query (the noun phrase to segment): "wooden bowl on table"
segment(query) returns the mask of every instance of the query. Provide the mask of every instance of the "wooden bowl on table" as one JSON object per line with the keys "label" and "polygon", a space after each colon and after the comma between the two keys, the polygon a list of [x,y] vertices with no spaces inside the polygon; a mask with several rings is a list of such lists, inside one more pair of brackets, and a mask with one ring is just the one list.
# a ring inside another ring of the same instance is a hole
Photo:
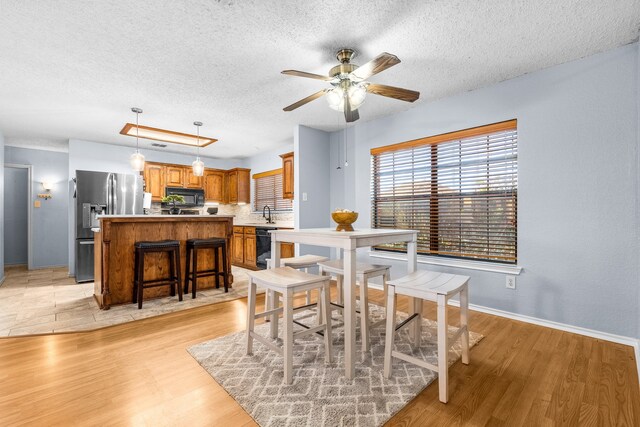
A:
{"label": "wooden bowl on table", "polygon": [[331,212],[332,219],[338,224],[335,231],[354,231],[352,224],[357,220],[358,216],[358,212]]}

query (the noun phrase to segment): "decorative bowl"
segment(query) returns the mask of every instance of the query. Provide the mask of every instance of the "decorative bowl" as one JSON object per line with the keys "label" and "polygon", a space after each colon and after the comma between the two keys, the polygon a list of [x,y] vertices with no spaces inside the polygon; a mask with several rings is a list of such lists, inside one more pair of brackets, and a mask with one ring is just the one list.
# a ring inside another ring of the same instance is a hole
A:
{"label": "decorative bowl", "polygon": [[354,230],[351,224],[357,220],[358,216],[358,212],[331,212],[332,219],[338,224],[335,231],[354,231]]}

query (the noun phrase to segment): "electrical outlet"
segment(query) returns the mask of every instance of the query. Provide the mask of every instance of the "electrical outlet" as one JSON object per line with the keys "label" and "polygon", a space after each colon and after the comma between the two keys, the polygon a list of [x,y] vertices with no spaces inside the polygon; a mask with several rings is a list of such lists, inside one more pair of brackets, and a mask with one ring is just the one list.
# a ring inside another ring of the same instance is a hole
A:
{"label": "electrical outlet", "polygon": [[308,199],[307,194],[308,193],[304,192],[302,194],[302,201],[307,201]]}
{"label": "electrical outlet", "polygon": [[506,278],[506,288],[511,289],[515,289],[516,287],[516,277],[511,275],[507,275]]}

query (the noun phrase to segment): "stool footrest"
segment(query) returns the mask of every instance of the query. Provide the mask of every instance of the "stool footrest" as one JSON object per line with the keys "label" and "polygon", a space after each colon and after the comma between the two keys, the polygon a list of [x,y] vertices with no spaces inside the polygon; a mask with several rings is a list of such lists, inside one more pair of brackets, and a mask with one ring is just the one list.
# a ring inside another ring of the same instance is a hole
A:
{"label": "stool footrest", "polygon": [[143,287],[145,289],[154,287],[165,286],[169,284],[173,284],[178,282],[178,278],[175,278],[171,279],[160,279],[149,281],[145,281]]}
{"label": "stool footrest", "polygon": [[281,307],[279,308],[278,308],[262,312],[262,313],[255,314],[254,317],[256,319],[269,316],[273,314],[279,314],[283,312],[283,308]]}
{"label": "stool footrest", "polygon": [[438,366],[429,363],[422,360],[394,350],[391,353],[392,357],[395,357],[410,363],[438,372]]}
{"label": "stool footrest", "polygon": [[260,335],[259,335],[252,331],[249,331],[249,334],[255,339],[256,339],[262,343],[267,346],[272,350],[276,352],[282,356],[284,352],[282,348],[277,346],[271,342],[267,339]]}
{"label": "stool footrest", "polygon": [[417,313],[414,313],[414,314],[410,316],[406,319],[400,323],[396,326],[395,331],[397,331],[399,330],[417,317],[421,316]]}
{"label": "stool footrest", "polygon": [[294,338],[296,338],[316,333],[321,336],[324,336],[324,333],[320,333],[325,329],[325,324],[313,327],[310,327],[300,323],[300,322],[295,321],[292,323],[302,326],[307,329],[299,331],[297,331],[293,333]]}

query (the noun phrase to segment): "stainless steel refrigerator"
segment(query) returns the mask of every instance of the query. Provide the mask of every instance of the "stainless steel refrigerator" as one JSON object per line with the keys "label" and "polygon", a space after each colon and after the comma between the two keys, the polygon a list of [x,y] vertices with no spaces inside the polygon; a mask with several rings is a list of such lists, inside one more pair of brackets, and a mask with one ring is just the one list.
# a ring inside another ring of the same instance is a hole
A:
{"label": "stainless steel refrigerator", "polygon": [[122,174],[77,170],[75,181],[75,215],[76,223],[75,258],[76,282],[94,281],[94,244],[92,228],[100,226],[96,215],[106,214],[121,215],[143,214],[143,181],[141,176],[137,175]]}

